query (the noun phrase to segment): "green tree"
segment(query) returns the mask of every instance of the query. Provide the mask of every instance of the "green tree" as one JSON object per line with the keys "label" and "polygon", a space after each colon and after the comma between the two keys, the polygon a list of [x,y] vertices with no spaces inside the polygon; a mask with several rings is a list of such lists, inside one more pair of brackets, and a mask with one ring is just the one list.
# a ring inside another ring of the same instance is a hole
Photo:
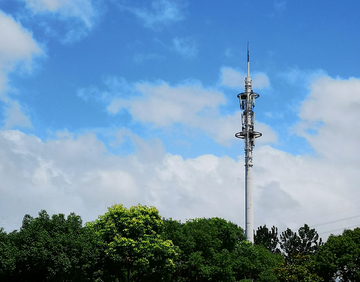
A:
{"label": "green tree", "polygon": [[14,244],[13,239],[14,233],[7,234],[2,227],[1,229],[0,227],[0,280],[3,281],[12,281],[11,274],[15,269],[16,267],[17,248]]}
{"label": "green tree", "polygon": [[291,229],[287,228],[287,230],[281,233],[280,238],[280,247],[285,258],[286,262],[291,263],[294,256],[298,254],[309,255],[314,254],[322,244],[322,240],[319,236],[315,229],[311,229],[306,223],[304,226],[299,228],[298,233],[292,231]]}
{"label": "green tree", "polygon": [[316,261],[319,275],[324,278],[325,281],[335,281],[339,279],[338,281],[360,281],[360,228],[356,228],[353,230],[345,230],[342,235],[330,235],[326,243],[321,247],[316,255]]}
{"label": "green tree", "polygon": [[217,218],[206,219],[201,218],[199,219],[190,220],[183,224],[179,222],[170,219],[165,221],[165,236],[173,241],[175,245],[180,248],[180,255],[176,263],[176,272],[173,281],[234,281],[233,262],[234,251],[239,243],[245,239],[244,233],[242,229],[236,225],[223,219]]}
{"label": "green tree", "polygon": [[82,222],[80,217],[72,213],[67,218],[62,214],[50,216],[43,210],[36,219],[29,215],[25,215],[20,231],[13,234],[13,242],[17,249],[16,264],[16,269],[12,272],[13,281],[84,281],[91,279],[94,268],[93,262],[96,262],[97,256],[96,241],[91,230],[82,227]]}
{"label": "green tree", "polygon": [[279,267],[275,268],[274,272],[279,282],[296,282],[300,281],[307,282],[320,282],[325,281],[321,277],[316,274],[315,267],[315,263],[311,256],[302,254],[294,255],[291,263],[285,263],[287,262],[282,263]]}
{"label": "green tree", "polygon": [[234,258],[234,268],[236,281],[255,281],[264,282],[277,281],[275,274],[273,272],[275,267],[285,260],[283,258],[280,254],[273,254],[268,250],[264,247],[260,245],[253,245],[246,241],[242,241],[236,249]]}
{"label": "green tree", "polygon": [[96,232],[102,241],[103,260],[102,271],[102,278],[106,281],[113,281],[117,279],[119,281],[166,281],[170,279],[175,267],[174,261],[177,255],[177,249],[170,240],[166,240],[161,236],[165,225],[156,208],[139,205],[128,209],[120,205],[113,205],[105,214],[100,216],[96,221],[87,225]]}
{"label": "green tree", "polygon": [[210,281],[246,281],[246,279],[254,279],[254,281],[277,281],[273,271],[274,267],[284,260],[281,255],[274,255],[262,246],[254,246],[245,241],[245,236],[243,230],[235,224],[220,218],[212,218],[208,219],[202,218],[199,219],[190,220],[183,224],[177,221],[171,219],[165,220],[165,236],[173,241],[180,249],[180,254],[176,264],[176,274],[171,281],[197,281],[201,282]]}
{"label": "green tree", "polygon": [[268,229],[265,224],[264,226],[259,226],[255,234],[254,239],[254,244],[257,245],[261,245],[263,246],[271,252],[274,253],[280,253],[280,249],[277,247],[279,243],[278,233],[278,229],[274,226],[270,229]]}

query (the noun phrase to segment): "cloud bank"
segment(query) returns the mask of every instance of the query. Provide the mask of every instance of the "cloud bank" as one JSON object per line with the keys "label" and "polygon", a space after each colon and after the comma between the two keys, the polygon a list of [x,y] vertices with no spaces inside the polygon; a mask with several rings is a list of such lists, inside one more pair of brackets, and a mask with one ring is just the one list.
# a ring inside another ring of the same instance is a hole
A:
{"label": "cloud bank", "polygon": [[[124,110],[128,111],[134,121],[151,125],[155,128],[163,128],[181,124],[182,128],[200,130],[212,138],[218,143],[225,146],[230,146],[234,140],[234,133],[239,131],[239,120],[241,115],[240,111],[225,115],[221,113],[220,107],[227,104],[227,99],[219,87],[205,87],[198,81],[194,80],[186,81],[177,85],[173,86],[163,81],[159,81],[155,83],[145,82],[140,82],[132,84],[128,84],[124,78],[113,78],[104,79],[106,90],[100,90],[94,87],[79,89],[78,96],[87,101],[91,99],[105,103],[107,110],[110,114],[114,115]],[[258,121],[256,127],[263,132],[264,136],[258,140],[259,144],[277,143],[277,135],[270,126]]]}
{"label": "cloud bank", "polygon": [[[93,220],[109,206],[118,202],[130,207],[139,203],[157,207],[163,216],[183,220],[191,218],[219,216],[243,226],[244,210],[244,194],[243,155],[235,160],[227,156],[219,157],[209,154],[187,159],[166,152],[160,140],[146,141],[125,127],[114,132],[114,136],[120,143],[127,137],[135,148],[135,152],[125,157],[109,153],[106,145],[92,132],[75,135],[67,132],[60,133],[54,140],[42,141],[34,136],[11,130],[0,132],[0,168],[2,180],[0,185],[1,211],[2,216],[0,224],[9,230],[18,227],[22,216],[26,213],[36,214],[40,207],[51,213],[76,211],[86,221]],[[346,135],[351,126],[355,128],[360,125],[360,113],[357,109],[359,102],[360,80],[353,78],[346,80],[324,77],[312,81],[311,91],[299,110],[301,121],[296,126],[296,132],[307,139],[314,148],[316,155],[293,155],[260,143],[255,147],[254,162],[254,196],[255,226],[266,224],[278,226],[281,231],[287,227],[296,229],[305,223],[316,228],[324,238],[331,232],[340,232],[339,227],[350,227],[357,222],[348,216],[356,214],[360,194],[358,190],[359,176],[359,152],[349,150],[345,144],[350,142],[352,148],[356,148],[360,141],[356,132],[353,136]],[[137,98],[118,101],[114,104],[113,113],[125,106],[140,121],[147,122],[140,111],[142,103],[154,108],[154,113],[149,109],[150,121],[164,127],[176,121],[190,127],[188,115],[201,121],[196,115],[207,107],[223,103],[222,95],[216,92],[204,90],[201,86],[191,87],[184,85],[174,88],[164,83],[154,84],[143,83],[136,86],[143,95]],[[334,217],[345,218],[334,227],[323,224],[333,221]],[[226,117],[219,118],[217,130],[226,123]],[[321,121],[321,126],[314,128],[312,123]],[[166,110],[159,105],[169,105]],[[340,92],[344,99],[338,100]],[[309,128],[316,131],[308,134]]]}

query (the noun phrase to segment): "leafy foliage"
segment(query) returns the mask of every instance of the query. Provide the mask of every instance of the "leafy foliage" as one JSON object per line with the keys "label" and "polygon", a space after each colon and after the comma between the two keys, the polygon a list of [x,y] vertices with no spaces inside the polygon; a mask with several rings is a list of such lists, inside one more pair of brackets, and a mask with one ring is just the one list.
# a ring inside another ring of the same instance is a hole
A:
{"label": "leafy foliage", "polygon": [[281,256],[274,256],[267,250],[261,246],[254,246],[245,241],[246,238],[242,229],[236,225],[223,219],[217,218],[211,218],[209,219],[201,218],[199,219],[190,220],[183,224],[177,221],[170,219],[165,221],[165,236],[173,241],[180,249],[180,256],[176,262],[177,268],[173,281],[238,281],[246,279],[254,279],[257,281],[277,281],[273,272],[273,268],[282,260]]}
{"label": "leafy foliage", "polygon": [[315,263],[309,255],[299,254],[294,255],[291,263],[285,263],[287,262],[282,263],[279,267],[275,268],[274,273],[276,274],[278,281],[283,282],[295,282],[299,281],[310,282],[320,282],[325,281],[321,277],[316,274],[315,269]]}
{"label": "leafy foliage", "polygon": [[127,209],[121,205],[113,205],[105,215],[100,216],[98,220],[87,225],[93,229],[103,242],[102,265],[104,279],[108,281],[113,281],[117,279],[120,281],[128,281],[132,280],[141,281],[164,281],[169,280],[171,275],[175,268],[174,260],[177,255],[177,249],[170,240],[164,240],[161,236],[164,227],[163,222],[156,208],[143,206],[140,205]]}
{"label": "leafy foliage", "polygon": [[298,254],[310,255],[315,253],[322,244],[322,240],[319,236],[315,229],[311,229],[306,223],[304,226],[299,228],[298,233],[294,232],[289,228],[285,231],[281,233],[280,238],[280,247],[282,251],[285,258],[286,262],[290,263],[292,262],[292,258]]}
{"label": "leafy foliage", "polygon": [[360,228],[356,228],[353,230],[345,230],[342,235],[337,236],[331,235],[323,246],[319,250],[316,256],[316,260],[319,274],[327,281],[335,281],[336,279],[340,279],[340,281],[360,281]]}
{"label": "leafy foliage", "polygon": [[0,278],[3,277],[10,277],[11,273],[15,270],[16,266],[17,249],[13,242],[12,238],[14,235],[14,233],[6,234],[8,233],[4,232],[3,228],[0,228]]}
{"label": "leafy foliage", "polygon": [[25,214],[21,229],[8,234],[0,227],[0,281],[95,281],[99,282],[114,281],[122,282],[139,281],[171,281],[175,282],[242,281],[306,281],[310,282],[333,281],[360,281],[360,227],[353,230],[345,230],[343,234],[338,236],[331,235],[324,245],[316,232],[306,224],[296,232],[288,229],[281,233],[279,239],[277,228],[268,229],[265,224],[256,230],[254,246],[246,241],[243,230],[235,224],[220,218],[194,219],[183,223],[170,219],[161,219],[157,208],[138,205],[129,209],[119,205],[115,205],[93,222],[82,225],[81,218],[73,213],[66,217],[62,214],[49,216],[44,210],[35,218]]}
{"label": "leafy foliage", "polygon": [[259,226],[255,234],[254,239],[254,244],[257,245],[261,245],[263,246],[271,252],[275,254],[276,253],[280,253],[280,249],[278,248],[279,240],[278,235],[278,231],[277,227],[274,226],[270,229],[268,229],[265,224],[264,226]]}
{"label": "leafy foliage", "polygon": [[96,260],[97,254],[97,249],[95,243],[95,239],[87,228],[82,228],[82,222],[80,217],[72,213],[67,218],[62,214],[50,216],[45,211],[41,211],[38,217],[34,218],[29,215],[25,215],[22,226],[19,232],[12,233],[8,239],[11,240],[10,246],[14,255],[12,259],[16,261],[16,266],[4,277],[9,281],[83,281],[91,277],[93,270],[93,264]]}
{"label": "leafy foliage", "polygon": [[274,268],[284,261],[282,256],[279,254],[273,254],[264,247],[257,245],[253,245],[245,241],[238,246],[235,254],[234,261],[234,265],[236,281],[277,281],[275,274],[273,272]]}
{"label": "leafy foliage", "polygon": [[217,281],[231,281],[233,275],[232,268],[232,254],[239,242],[245,240],[243,230],[234,224],[219,218],[206,219],[202,218],[188,221],[184,224],[170,219],[165,221],[166,233],[167,238],[172,240],[180,249],[180,255],[177,261],[177,271],[175,276],[185,278],[181,281],[209,281],[211,278]]}

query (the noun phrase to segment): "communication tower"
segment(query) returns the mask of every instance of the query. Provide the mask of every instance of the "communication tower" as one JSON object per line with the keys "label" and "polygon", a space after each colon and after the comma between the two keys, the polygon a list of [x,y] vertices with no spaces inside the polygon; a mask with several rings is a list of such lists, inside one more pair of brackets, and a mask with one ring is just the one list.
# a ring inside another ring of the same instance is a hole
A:
{"label": "communication tower", "polygon": [[252,243],[254,242],[253,229],[253,211],[252,200],[253,180],[252,176],[253,158],[253,148],[255,144],[255,139],[263,135],[259,132],[254,131],[254,127],[255,115],[254,111],[255,103],[255,99],[259,97],[259,94],[253,92],[252,87],[252,81],[250,77],[249,62],[249,42],[247,45],[247,75],[245,79],[245,91],[237,95],[240,105],[240,109],[242,110],[241,119],[242,127],[242,131],[235,134],[235,137],[242,139],[244,139],[245,163],[245,213],[246,237],[248,241]]}

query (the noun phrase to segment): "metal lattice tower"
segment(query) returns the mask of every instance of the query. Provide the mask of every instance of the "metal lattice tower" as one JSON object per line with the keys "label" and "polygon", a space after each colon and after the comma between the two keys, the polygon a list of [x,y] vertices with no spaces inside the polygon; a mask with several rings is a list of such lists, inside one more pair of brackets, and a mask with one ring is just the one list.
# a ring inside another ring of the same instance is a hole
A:
{"label": "metal lattice tower", "polygon": [[253,211],[252,200],[253,180],[252,176],[253,158],[253,148],[255,144],[255,139],[263,135],[259,132],[254,131],[254,127],[255,115],[254,111],[255,103],[255,99],[259,97],[259,94],[253,92],[252,87],[252,81],[250,77],[249,62],[249,42],[247,48],[247,76],[245,79],[245,92],[238,94],[237,97],[239,100],[240,105],[240,109],[243,111],[241,115],[242,131],[235,134],[235,137],[245,140],[244,148],[245,154],[245,213],[246,233],[246,237],[248,241],[252,243],[254,242],[253,230]]}

